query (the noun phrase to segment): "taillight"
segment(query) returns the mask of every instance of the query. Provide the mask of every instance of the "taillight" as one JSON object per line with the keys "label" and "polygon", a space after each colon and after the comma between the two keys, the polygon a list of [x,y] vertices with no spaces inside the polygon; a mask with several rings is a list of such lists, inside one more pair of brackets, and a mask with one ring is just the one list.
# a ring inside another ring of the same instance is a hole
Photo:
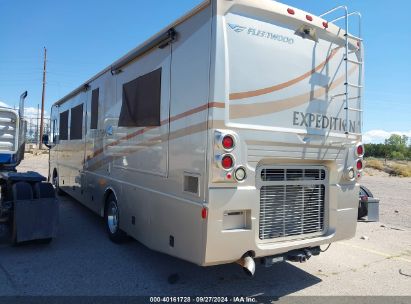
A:
{"label": "taillight", "polygon": [[203,207],[202,210],[201,214],[202,218],[202,219],[206,219],[208,215],[208,213],[207,208]]}
{"label": "taillight", "polygon": [[323,24],[323,27],[327,29],[328,27],[328,22],[325,21],[321,24]]}
{"label": "taillight", "polygon": [[222,167],[227,170],[231,169],[234,165],[234,161],[232,156],[230,155],[226,155],[222,157],[221,163]]}
{"label": "taillight", "polygon": [[363,167],[363,162],[360,158],[358,161],[357,159],[356,167],[358,171],[362,171]]}
{"label": "taillight", "polygon": [[363,145],[362,144],[358,144],[360,145],[357,145],[356,150],[356,155],[359,157],[363,157],[364,155],[365,150]]}
{"label": "taillight", "polygon": [[222,140],[222,144],[223,148],[227,150],[231,150],[233,149],[235,144],[234,141],[233,137],[229,135],[225,135],[227,136],[224,136]]}
{"label": "taillight", "polygon": [[295,13],[295,11],[293,9],[289,8],[288,7],[287,11],[289,14],[294,15]]}
{"label": "taillight", "polygon": [[313,21],[313,17],[310,15],[306,15],[306,19],[309,21]]}

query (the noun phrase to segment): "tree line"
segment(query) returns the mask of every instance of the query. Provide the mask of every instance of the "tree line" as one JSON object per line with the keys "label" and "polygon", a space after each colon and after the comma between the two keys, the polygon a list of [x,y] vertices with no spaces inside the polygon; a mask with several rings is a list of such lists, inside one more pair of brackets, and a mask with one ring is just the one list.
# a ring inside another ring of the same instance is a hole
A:
{"label": "tree line", "polygon": [[390,159],[397,160],[411,160],[411,145],[410,138],[404,135],[403,136],[394,134],[389,137],[391,138],[386,139],[384,144],[365,144],[365,157],[370,157]]}

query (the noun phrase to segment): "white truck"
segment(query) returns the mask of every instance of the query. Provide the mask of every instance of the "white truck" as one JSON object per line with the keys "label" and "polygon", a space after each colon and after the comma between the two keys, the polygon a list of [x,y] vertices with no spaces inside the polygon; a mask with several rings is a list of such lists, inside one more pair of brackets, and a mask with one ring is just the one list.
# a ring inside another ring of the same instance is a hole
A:
{"label": "white truck", "polygon": [[[361,99],[363,78],[363,48],[360,34],[352,35],[348,29],[348,19],[360,17],[359,13],[349,13],[346,7],[339,7],[319,16],[270,0],[210,0],[204,2],[186,15],[99,73],[53,105],[51,111],[52,129],[50,139],[50,178],[58,189],[69,194],[105,219],[109,238],[118,243],[128,234],[150,248],[203,266],[239,262],[249,275],[255,272],[254,259],[261,258],[266,265],[282,260],[304,261],[312,255],[319,255],[321,245],[353,237],[356,229],[359,186],[363,162]],[[332,21],[326,19],[339,11],[342,17]],[[343,27],[337,25],[338,20],[343,21]]]}
{"label": "white truck", "polygon": [[17,111],[10,108],[0,107],[0,231],[11,231],[11,240],[13,244],[20,244],[29,241],[39,241],[49,243],[57,234],[59,204],[52,184],[45,182],[46,178],[36,172],[17,172],[17,167],[24,158],[26,130],[27,124],[24,118],[24,101],[27,96],[27,91],[21,95],[19,110]]}

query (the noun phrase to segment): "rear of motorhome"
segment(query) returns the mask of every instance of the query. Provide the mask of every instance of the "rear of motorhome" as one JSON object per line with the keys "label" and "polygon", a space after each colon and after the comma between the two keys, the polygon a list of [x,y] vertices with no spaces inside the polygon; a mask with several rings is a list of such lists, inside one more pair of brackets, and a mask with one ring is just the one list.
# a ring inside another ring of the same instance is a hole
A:
{"label": "rear of motorhome", "polygon": [[58,190],[67,193],[106,219],[107,231],[112,241],[121,241],[125,235],[131,236],[150,248],[204,266],[240,261],[250,274],[254,272],[254,259],[263,257],[266,264],[283,259],[303,261],[312,255],[320,254],[318,246],[353,237],[356,229],[359,186],[362,168],[363,147],[361,143],[362,121],[361,98],[363,78],[363,49],[360,31],[349,32],[348,22],[358,25],[359,13],[349,13],[344,5],[319,16],[270,0],[211,0],[203,3],[173,24],[114,63],[52,106],[51,121],[50,177]]}

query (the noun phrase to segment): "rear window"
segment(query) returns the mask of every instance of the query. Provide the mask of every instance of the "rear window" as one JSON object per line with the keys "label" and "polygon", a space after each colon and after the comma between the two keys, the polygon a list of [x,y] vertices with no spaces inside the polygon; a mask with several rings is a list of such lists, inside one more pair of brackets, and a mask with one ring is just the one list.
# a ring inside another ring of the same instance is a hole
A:
{"label": "rear window", "polygon": [[71,115],[70,134],[70,138],[71,140],[75,140],[82,139],[83,116],[83,104],[80,105],[75,107],[71,109]]}
{"label": "rear window", "polygon": [[162,70],[161,68],[137,78],[123,85],[122,104],[118,127],[135,127],[160,126],[160,115],[161,93],[161,78]]}
{"label": "rear window", "polygon": [[59,133],[59,139],[62,140],[68,140],[68,124],[69,112],[67,109],[67,111],[60,113]]}

